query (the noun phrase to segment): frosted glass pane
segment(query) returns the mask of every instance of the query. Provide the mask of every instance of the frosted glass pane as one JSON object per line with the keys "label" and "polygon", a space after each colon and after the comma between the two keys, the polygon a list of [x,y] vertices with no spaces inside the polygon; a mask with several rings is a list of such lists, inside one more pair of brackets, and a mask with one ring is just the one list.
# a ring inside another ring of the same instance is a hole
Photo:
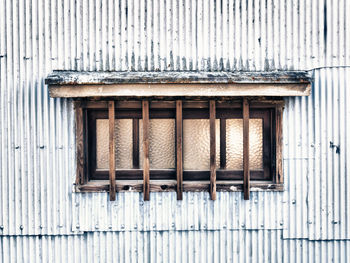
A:
{"label": "frosted glass pane", "polygon": [[109,140],[109,131],[108,120],[96,120],[96,167],[100,169],[108,169],[109,167],[109,150],[108,146]]}
{"label": "frosted glass pane", "polygon": [[[175,119],[150,119],[149,124],[149,151],[150,165],[150,169],[175,169]],[[141,169],[143,166],[143,146],[142,142],[143,138],[143,127],[142,120],[140,120],[140,163]]]}
{"label": "frosted glass pane", "polygon": [[[243,119],[227,119],[226,124],[226,147],[227,169],[236,170],[243,170]],[[263,126],[262,119],[249,119],[249,147],[250,169],[254,170],[259,169],[263,169]]]}
{"label": "frosted glass pane", "polygon": [[[132,119],[115,119],[115,127],[114,136],[116,143],[115,147],[115,151],[116,159],[115,160],[117,169],[128,169],[132,168]],[[97,131],[96,135],[97,137],[96,142],[97,156],[96,160],[97,164],[97,169],[109,169],[109,121],[105,119],[96,120],[96,129]]]}
{"label": "frosted glass pane", "polygon": [[249,130],[249,159],[250,169],[254,170],[257,169],[263,169],[263,123],[262,119],[250,119],[249,124],[250,125]]}
{"label": "frosted glass pane", "polygon": [[133,132],[132,119],[116,119],[115,122],[115,132],[114,136],[116,143],[115,153],[116,155],[116,168],[119,169],[129,169],[133,167],[132,161],[133,151],[132,153],[133,147],[133,140],[132,136]]}
{"label": "frosted glass pane", "polygon": [[[184,162],[184,170],[210,170],[210,123],[208,119],[187,119],[183,121],[183,140]],[[216,119],[216,164],[218,168],[220,164],[220,120]]]}

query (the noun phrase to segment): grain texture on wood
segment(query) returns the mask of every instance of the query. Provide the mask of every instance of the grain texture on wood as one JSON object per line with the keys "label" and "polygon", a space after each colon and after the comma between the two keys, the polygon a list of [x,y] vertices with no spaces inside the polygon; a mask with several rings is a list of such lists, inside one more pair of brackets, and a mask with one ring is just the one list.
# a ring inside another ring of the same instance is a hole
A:
{"label": "grain texture on wood", "polygon": [[96,84],[72,85],[49,85],[50,97],[66,97],[79,98],[90,97],[101,98],[108,97],[131,98],[145,98],[182,97],[200,97],[204,98],[229,97],[275,96],[279,97],[288,96],[306,96],[310,95],[311,89],[311,84],[303,83],[297,84],[289,83],[285,84],[277,83],[213,83],[202,84],[198,83],[182,84],[177,83],[171,84],[164,84],[156,83],[146,84],[142,83],[136,84],[128,84],[123,83],[119,84],[112,84],[108,85]]}
{"label": "grain texture on wood", "polygon": [[85,180],[86,176],[85,175],[86,171],[85,166],[85,152],[84,145],[85,147],[84,130],[84,123],[83,110],[79,101],[75,103],[76,111],[75,121],[76,129],[76,145],[77,157],[76,180],[76,184],[82,184],[86,183]]}
{"label": "grain texture on wood", "polygon": [[143,192],[144,200],[149,200],[150,198],[150,173],[149,168],[150,170],[149,163],[149,130],[148,132],[149,126],[149,101],[143,99],[142,104],[142,110],[143,132],[143,155],[144,159],[143,168]]}
{"label": "grain texture on wood", "polygon": [[[116,173],[118,180],[143,180],[143,169],[117,169]],[[199,181],[208,180],[210,177],[210,171],[206,170],[183,170],[183,181]],[[176,180],[176,169],[155,169],[150,171],[150,180]],[[243,170],[234,170],[216,169],[216,180],[242,180],[243,176]],[[91,174],[90,180],[109,180],[109,170],[100,169]],[[250,179],[253,180],[262,181],[264,178],[264,172],[261,168],[260,170],[250,170]]]}
{"label": "grain texture on wood", "polygon": [[282,157],[282,145],[283,141],[282,132],[282,128],[283,122],[282,124],[283,116],[283,106],[279,106],[277,107],[276,108],[275,114],[276,122],[276,183],[281,184],[284,182],[283,177]]}
{"label": "grain texture on wood", "polygon": [[215,104],[216,104],[215,100],[210,100],[209,102],[210,126],[210,194],[211,200],[216,200],[216,127],[215,123],[216,119],[216,109]]}
{"label": "grain texture on wood", "polygon": [[210,83],[310,83],[312,80],[312,76],[310,71],[270,71],[264,72],[260,71],[254,72],[255,71],[219,72],[189,71],[153,71],[141,72],[111,71],[107,72],[87,71],[71,71],[55,70],[45,79],[45,83],[49,85],[71,85],[94,84],[116,84],[127,83],[131,84],[140,83],[201,83],[205,84]]}
{"label": "grain texture on wood", "polygon": [[177,99],[176,104],[176,167],[177,189],[177,200],[182,200],[183,196],[183,128],[182,107],[182,101]]}
{"label": "grain texture on wood", "polygon": [[[79,185],[75,187],[75,192],[107,192],[109,189],[109,185],[108,181],[100,181],[96,182],[90,182],[84,185]],[[173,192],[177,191],[176,186],[176,180],[157,180],[150,183],[150,188],[152,192]],[[143,188],[143,184],[142,181],[123,180],[118,182],[117,189],[118,192],[142,192]],[[210,182],[206,181],[188,182],[184,181],[183,184],[184,192],[195,192],[208,191],[210,186]],[[241,182],[223,181],[217,181],[217,191],[228,192],[238,192],[243,190],[242,184]],[[258,182],[256,183],[251,183],[251,191],[284,191],[283,184],[274,184],[263,182]]]}
{"label": "grain texture on wood", "polygon": [[110,187],[109,191],[110,201],[115,201],[116,197],[116,188],[115,167],[115,141],[114,137],[115,123],[115,105],[114,101],[109,101],[108,105],[109,121],[109,175]]}
{"label": "grain texture on wood", "polygon": [[250,196],[250,180],[249,159],[249,103],[248,101],[245,97],[243,100],[243,167],[244,179],[243,184],[244,198],[245,200],[249,200]]}

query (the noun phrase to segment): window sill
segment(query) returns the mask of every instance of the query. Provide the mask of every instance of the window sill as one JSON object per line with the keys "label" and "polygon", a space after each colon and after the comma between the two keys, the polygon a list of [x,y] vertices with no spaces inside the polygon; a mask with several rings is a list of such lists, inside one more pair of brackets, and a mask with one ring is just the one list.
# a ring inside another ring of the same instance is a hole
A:
{"label": "window sill", "polygon": [[[75,185],[75,192],[109,192],[109,180],[93,180],[95,181],[90,181],[86,184],[82,185]],[[143,180],[118,180],[116,186],[117,192],[142,192],[143,186]],[[150,192],[176,192],[176,180],[154,180],[150,182]],[[273,183],[269,181],[250,181],[250,191],[278,191],[276,192],[284,191],[284,187],[283,184],[279,184]],[[216,181],[216,187],[217,191],[226,192],[239,192],[243,191],[243,181]],[[191,182],[183,182],[183,186],[184,192],[194,192],[209,191],[210,181],[193,181]]]}

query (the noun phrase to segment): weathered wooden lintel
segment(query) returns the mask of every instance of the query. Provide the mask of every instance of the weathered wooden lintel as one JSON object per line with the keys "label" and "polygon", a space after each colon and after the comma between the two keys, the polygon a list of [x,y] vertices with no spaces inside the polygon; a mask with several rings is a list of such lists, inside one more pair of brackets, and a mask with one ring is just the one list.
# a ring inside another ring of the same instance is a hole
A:
{"label": "weathered wooden lintel", "polygon": [[84,97],[150,97],[154,96],[171,97],[178,96],[187,97],[198,96],[202,97],[233,96],[306,96],[310,94],[312,78],[309,71],[285,71],[263,72],[88,72],[66,71],[55,71],[44,80],[49,87],[51,97],[71,97],[75,98]]}
{"label": "weathered wooden lintel", "polygon": [[246,71],[224,72],[187,71],[166,71],[140,72],[118,71],[112,71],[108,72],[104,71],[65,71],[55,70],[46,78],[45,83],[49,85],[79,85],[94,84],[99,85],[108,84],[129,84],[160,83],[165,84],[174,83],[185,84],[226,83],[296,83],[310,83],[312,79],[311,71]]}
{"label": "weathered wooden lintel", "polygon": [[265,83],[259,84],[254,83],[250,84],[243,83],[231,84],[215,84],[211,83],[209,84],[123,84],[101,85],[50,85],[49,89],[51,97],[83,98],[86,97],[152,97],[156,96],[161,97],[231,97],[254,96],[306,96],[310,95],[311,85],[306,83],[296,84]]}

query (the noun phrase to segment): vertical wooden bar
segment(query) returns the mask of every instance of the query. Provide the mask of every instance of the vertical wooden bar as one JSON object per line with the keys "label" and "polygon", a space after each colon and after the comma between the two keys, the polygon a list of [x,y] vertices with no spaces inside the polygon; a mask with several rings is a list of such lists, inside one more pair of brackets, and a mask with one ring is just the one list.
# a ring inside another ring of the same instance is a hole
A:
{"label": "vertical wooden bar", "polygon": [[83,110],[80,102],[76,102],[75,104],[76,110],[76,116],[75,120],[76,130],[76,140],[77,162],[77,167],[76,174],[77,172],[76,180],[76,184],[83,184],[85,183],[85,179],[84,158],[85,160],[84,151],[85,151],[84,146],[85,141],[84,140],[84,125]]}
{"label": "vertical wooden bar", "polygon": [[[89,178],[90,168],[90,162],[89,153],[91,146],[89,143],[89,127],[88,114],[87,110],[83,108],[83,118],[84,128],[83,126],[84,134],[84,146],[83,144],[84,150],[84,161],[85,159],[84,170],[83,183],[86,182],[88,182]],[[95,126],[94,132],[96,133],[96,122],[94,122],[94,126]],[[93,138],[96,138],[97,137],[92,134],[90,135],[95,137]],[[95,155],[94,155],[95,157],[97,156]]]}
{"label": "vertical wooden bar", "polygon": [[182,200],[183,198],[183,128],[182,107],[182,101],[177,99],[176,104],[176,166],[177,188],[177,200]]}
{"label": "vertical wooden bar", "polygon": [[139,161],[139,119],[133,119],[133,168],[136,169],[140,168]]}
{"label": "vertical wooden bar", "polygon": [[215,123],[216,117],[216,113],[215,100],[210,100],[209,104],[210,124],[210,194],[211,200],[216,200],[216,127]]}
{"label": "vertical wooden bar", "polygon": [[249,159],[249,103],[248,101],[245,97],[243,100],[243,164],[244,180],[243,184],[244,196],[244,200],[249,200],[250,196],[250,180]]}
{"label": "vertical wooden bar", "polygon": [[276,125],[276,143],[275,141],[276,149],[276,183],[282,184],[283,182],[283,177],[282,158],[282,130],[283,110],[283,106],[277,106],[275,111]]}
{"label": "vertical wooden bar", "polygon": [[115,102],[113,101],[109,101],[108,104],[109,127],[109,175],[110,187],[109,191],[110,201],[115,201],[116,197],[116,191],[115,170],[115,141],[114,137],[115,123]]}
{"label": "vertical wooden bar", "polygon": [[150,183],[149,158],[149,131],[148,133],[149,125],[149,102],[143,99],[142,104],[142,108],[143,128],[143,152],[144,156],[143,171],[143,188],[144,200],[149,200],[150,198]]}
{"label": "vertical wooden bar", "polygon": [[220,167],[221,169],[225,169],[226,167],[226,119],[220,119]]}

